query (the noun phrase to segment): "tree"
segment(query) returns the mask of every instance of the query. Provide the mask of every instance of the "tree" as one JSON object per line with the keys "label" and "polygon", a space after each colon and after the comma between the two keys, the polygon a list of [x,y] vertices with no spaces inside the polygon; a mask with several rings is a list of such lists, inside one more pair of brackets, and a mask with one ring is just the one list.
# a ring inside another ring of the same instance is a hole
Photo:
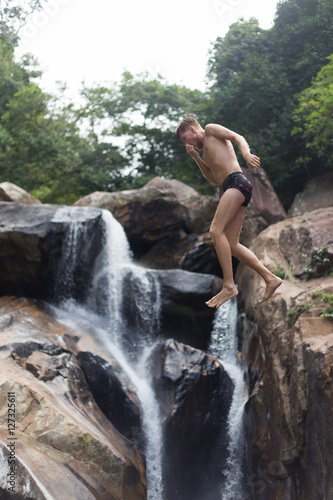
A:
{"label": "tree", "polygon": [[326,63],[326,59],[333,51],[333,0],[289,0],[278,3],[275,21],[271,35],[275,50],[279,55],[284,65],[290,86],[294,95],[310,85],[312,79]]}
{"label": "tree", "polygon": [[193,163],[178,142],[175,136],[175,130],[178,123],[185,115],[193,114],[199,119],[204,119],[209,107],[209,99],[204,94],[197,90],[191,90],[183,86],[168,83],[160,76],[152,78],[147,74],[142,74],[135,77],[130,72],[124,72],[121,80],[108,87],[84,88],[82,92],[85,102],[78,115],[83,126],[90,130],[90,134],[100,137],[107,137],[111,142],[117,138],[121,144],[128,163],[126,182],[137,187],[142,185],[155,176],[175,177],[188,183],[197,188],[201,189],[204,184],[202,176],[196,169],[191,168]]}
{"label": "tree", "polygon": [[269,30],[262,30],[255,19],[246,22],[242,20],[232,25],[224,38],[217,39],[210,56],[208,75],[211,81],[212,100],[216,111],[214,119],[219,122],[243,134],[247,139],[254,151],[261,157],[262,163],[285,206],[289,206],[296,192],[301,190],[308,177],[308,170],[301,164],[294,160],[302,154],[303,142],[298,135],[290,135],[294,125],[293,113],[297,100],[297,94],[309,85],[313,77],[333,51],[333,2],[329,0],[287,0],[279,3],[273,27]]}
{"label": "tree", "polygon": [[14,61],[15,46],[4,37],[0,41],[0,182],[9,181],[17,184],[45,202],[71,203],[91,191],[112,189],[120,184],[120,173],[126,164],[118,148],[107,142],[97,140],[94,136],[83,137],[77,124],[77,115],[72,105],[60,106],[55,104],[56,99],[42,91],[33,79],[40,74],[36,69],[36,62],[29,56],[25,56],[19,64]]}
{"label": "tree", "polygon": [[43,4],[47,0],[26,0],[22,1],[14,0],[0,0],[0,38],[7,41],[14,46],[16,46],[19,38],[19,31],[26,23],[29,17],[32,13],[41,9]]}
{"label": "tree", "polygon": [[294,111],[293,116],[295,123],[293,131],[293,135],[300,135],[305,142],[305,149],[304,154],[299,159],[300,162],[305,164],[310,167],[314,164],[316,169],[321,165],[320,170],[329,168],[333,169],[333,54],[329,58],[329,63],[320,70],[314,79],[311,86],[301,92],[298,101],[298,105]]}

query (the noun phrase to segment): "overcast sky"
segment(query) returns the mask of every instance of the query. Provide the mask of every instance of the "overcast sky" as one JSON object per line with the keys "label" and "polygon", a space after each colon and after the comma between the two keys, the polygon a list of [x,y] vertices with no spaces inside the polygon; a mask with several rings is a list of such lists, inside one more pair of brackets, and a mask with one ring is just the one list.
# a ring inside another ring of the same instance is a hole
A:
{"label": "overcast sky", "polygon": [[44,73],[41,85],[45,91],[55,91],[55,81],[67,82],[70,89],[75,93],[83,80],[88,84],[119,80],[123,71],[127,70],[135,74],[148,70],[153,75],[160,73],[168,82],[182,84],[188,87],[203,90],[209,49],[218,36],[225,36],[230,24],[243,17],[247,20],[251,17],[257,18],[261,27],[266,29],[272,26],[278,0],[116,0],[49,0],[43,11],[31,16],[30,21],[20,32],[22,38],[17,53],[19,57],[23,54],[29,52],[36,56]]}

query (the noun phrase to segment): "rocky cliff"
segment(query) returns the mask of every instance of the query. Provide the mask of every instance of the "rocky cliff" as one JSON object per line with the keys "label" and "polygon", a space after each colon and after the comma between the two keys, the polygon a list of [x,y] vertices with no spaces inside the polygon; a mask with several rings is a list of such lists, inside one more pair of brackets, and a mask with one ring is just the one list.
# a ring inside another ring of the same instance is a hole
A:
{"label": "rocky cliff", "polygon": [[310,500],[322,498],[332,499],[333,487],[331,449],[333,441],[332,423],[333,413],[332,359],[333,353],[333,279],[330,275],[333,267],[333,207],[317,210],[270,226],[257,237],[253,249],[264,264],[284,276],[284,282],[269,302],[258,304],[257,300],[261,296],[263,284],[253,272],[241,265],[238,269],[237,276],[244,309],[242,358],[247,367],[250,396],[246,406],[244,422],[252,461],[252,472],[250,476],[250,484],[254,500]]}
{"label": "rocky cliff", "polygon": [[[137,259],[164,269],[157,270],[163,295],[162,324],[166,336],[178,340],[162,340],[151,357],[153,378],[171,445],[164,450],[171,457],[167,490],[172,498],[185,499],[183,464],[190,463],[194,471],[203,470],[205,457],[215,452],[223,455],[226,439],[223,424],[233,387],[219,362],[192,347],[206,349],[213,315],[203,307],[204,301],[218,289],[222,281],[215,277],[216,259],[206,233],[218,198],[204,198],[182,185],[158,179],[138,192],[95,194],[77,202],[90,208],[41,206],[27,197],[24,206],[16,203],[0,203],[0,263],[1,295],[14,294],[22,297],[3,297],[0,302],[1,406],[2,413],[0,430],[2,467],[9,456],[6,397],[14,397],[17,408],[17,445],[18,483],[30,485],[30,491],[19,490],[19,498],[65,498],[69,490],[73,498],[108,498],[132,500],[146,497],[145,461],[142,451],[142,411],[134,388],[115,359],[87,332],[78,327],[73,330],[57,323],[40,299],[54,298],[54,274],[61,264],[61,248],[73,213],[90,238],[80,243],[75,297],[83,302],[85,285],[91,278],[92,261],[99,252],[102,234],[100,207],[110,209],[126,229]],[[248,450],[248,498],[252,500],[297,500],[332,499],[332,416],[333,279],[331,275],[333,260],[333,211],[330,194],[314,202],[314,186],[323,181],[328,193],[332,192],[325,179],[312,181],[295,202],[287,217],[264,174],[252,178],[257,190],[256,202],[249,207],[242,234],[242,241],[251,246],[263,263],[285,279],[271,300],[258,305],[264,284],[253,272],[239,264],[236,276],[240,292],[240,360],[245,368],[249,389],[249,398],[245,407],[244,424]],[[206,474],[213,499],[217,493],[211,483],[217,473],[213,468]],[[203,494],[201,482],[193,481],[192,499]],[[12,200],[23,194],[11,188]],[[129,329],[134,309],[129,306],[128,323]],[[172,462],[182,473],[177,475],[172,468]],[[220,432],[222,441],[213,440]],[[1,482],[3,492],[8,487]]]}
{"label": "rocky cliff", "polygon": [[[72,329],[56,321],[47,301],[56,302],[65,296],[85,305],[86,292],[92,282],[94,263],[102,258],[101,249],[104,239],[103,217],[100,209],[2,202],[0,206],[0,270],[2,294],[15,293],[16,297],[3,296],[0,300],[0,352],[2,359],[0,368],[1,406],[0,438],[1,444],[1,475],[0,490],[6,496],[13,492],[15,498],[60,499],[68,497],[90,499],[138,500],[146,498],[145,435],[142,428],[143,411],[137,396],[137,391],[119,363],[96,339],[95,333],[76,324]],[[174,388],[175,399],[181,400],[185,394],[198,394],[184,408],[197,416],[195,428],[187,437],[179,425],[173,431],[173,439],[179,443],[178,453],[186,453],[196,433],[196,453],[202,446],[207,448],[206,459],[212,453],[207,432],[207,394],[219,395],[221,402],[214,410],[222,443],[227,444],[226,428],[221,423],[227,416],[232,390],[232,382],[219,363],[200,351],[178,344],[178,358],[186,383]],[[158,276],[163,297],[161,321],[164,333],[183,337],[205,332],[198,341],[207,345],[213,314],[203,303],[221,287],[221,280],[212,275],[196,274],[178,269],[170,271],[154,271]],[[129,348],[135,353],[135,339],[130,333],[137,314],[130,267],[123,283],[126,308],[124,314]],[[73,237],[73,223],[77,240],[74,246],[76,253],[67,253],[65,242]],[[199,362],[187,361],[187,355],[190,349],[198,354]],[[178,378],[176,367],[170,366],[168,378]],[[160,395],[161,408],[167,405],[168,395]],[[8,408],[14,409],[9,421],[13,427],[7,426]],[[198,363],[202,366],[201,373],[197,372]],[[8,469],[11,484],[6,481]],[[179,404],[179,413],[185,412]],[[96,297],[97,304],[103,298]],[[178,476],[174,470],[170,476]]]}
{"label": "rocky cliff", "polygon": [[[67,328],[53,320],[41,304],[24,298],[4,297],[0,299],[0,353],[1,357],[0,380],[1,421],[0,430],[1,475],[0,490],[5,498],[11,498],[11,492],[15,492],[14,498],[31,498],[35,500],[71,498],[91,500],[100,499],[123,499],[134,500],[146,498],[146,485],[144,456],[129,439],[125,438],[100,409],[89,387],[91,376],[85,374],[85,365],[80,358],[87,348],[101,355],[117,367],[117,362],[109,357],[87,332]],[[138,402],[129,388],[123,397],[130,401],[133,415],[139,416]],[[95,392],[105,382],[95,377]],[[141,424],[133,418],[134,423],[128,430],[133,432]],[[125,386],[124,375],[118,367],[118,376]],[[117,411],[122,414],[121,406]]]}

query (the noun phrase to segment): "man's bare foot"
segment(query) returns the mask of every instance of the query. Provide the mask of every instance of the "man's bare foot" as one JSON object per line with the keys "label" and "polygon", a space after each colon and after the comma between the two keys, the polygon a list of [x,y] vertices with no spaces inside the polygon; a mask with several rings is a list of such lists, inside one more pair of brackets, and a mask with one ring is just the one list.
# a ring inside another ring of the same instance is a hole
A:
{"label": "man's bare foot", "polygon": [[259,300],[259,303],[262,303],[270,299],[278,287],[282,284],[283,280],[277,276],[273,276],[267,283],[266,281],[266,288],[264,296]]}
{"label": "man's bare foot", "polygon": [[226,302],[230,299],[238,295],[238,291],[235,286],[234,288],[230,289],[228,289],[222,288],[221,292],[220,292],[209,300],[206,303],[207,306],[212,308],[216,308],[216,309]]}

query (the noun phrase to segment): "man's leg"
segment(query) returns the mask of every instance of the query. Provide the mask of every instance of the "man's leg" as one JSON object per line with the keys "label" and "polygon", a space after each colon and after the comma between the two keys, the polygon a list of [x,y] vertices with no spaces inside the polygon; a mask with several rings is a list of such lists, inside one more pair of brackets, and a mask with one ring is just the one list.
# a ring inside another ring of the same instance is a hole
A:
{"label": "man's leg", "polygon": [[266,289],[264,295],[259,302],[261,303],[269,299],[274,293],[277,288],[282,284],[282,280],[269,271],[259,260],[252,251],[239,243],[239,236],[243,221],[245,208],[242,212],[243,207],[240,208],[233,220],[229,225],[226,231],[226,236],[228,240],[232,254],[240,261],[258,273],[264,280],[266,284]]}
{"label": "man's leg", "polygon": [[231,188],[226,191],[222,196],[218,206],[213,220],[211,225],[210,234],[215,246],[216,251],[223,273],[223,287],[221,291],[206,303],[209,307],[216,308],[220,306],[225,302],[238,294],[233,277],[232,261],[230,244],[226,233],[228,228],[235,218],[241,219],[240,226],[243,220],[245,208],[241,206],[244,201],[244,196],[239,190]]}

